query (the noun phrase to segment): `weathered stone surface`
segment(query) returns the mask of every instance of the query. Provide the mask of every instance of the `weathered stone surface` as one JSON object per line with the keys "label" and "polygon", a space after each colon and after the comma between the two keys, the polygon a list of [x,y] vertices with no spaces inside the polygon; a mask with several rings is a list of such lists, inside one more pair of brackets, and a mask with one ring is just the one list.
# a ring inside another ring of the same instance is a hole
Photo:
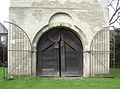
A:
{"label": "weathered stone surface", "polygon": [[[101,30],[103,27],[107,27],[108,25],[108,12],[106,8],[107,4],[105,0],[11,0],[10,15],[10,21],[13,22],[21,27],[26,33],[30,39],[30,40],[32,44],[32,50],[30,46],[31,45],[27,45],[23,42],[26,40],[29,44],[29,40],[25,38],[27,37],[21,32],[17,33],[17,35],[15,31],[9,31],[9,39],[10,37],[9,44],[9,50],[29,50],[32,52],[21,53],[22,52],[16,52],[10,51],[9,54],[9,72],[13,72],[14,73],[13,69],[17,71],[18,72],[14,74],[19,74],[21,73],[26,74],[30,74],[31,70],[34,75],[36,71],[36,49],[37,41],[42,35],[45,32],[50,28],[58,26],[65,26],[69,28],[73,29],[73,31],[77,33],[78,36],[81,40],[83,44],[84,50],[84,54],[83,52],[84,60],[83,58],[84,63],[84,67],[83,69],[84,73],[83,76],[90,76],[90,59],[91,59],[90,55],[93,55],[86,51],[90,51],[90,47],[92,40],[97,32]],[[96,44],[95,42],[93,45],[93,49],[97,49],[94,47],[99,44],[100,48],[102,45],[106,46],[102,49],[98,49],[98,51],[109,51],[109,45],[108,47],[109,41],[109,34],[107,34],[106,37],[100,36],[101,37],[96,39],[100,41]],[[109,61],[109,55],[107,52],[105,55],[106,57],[104,61]],[[103,65],[100,65],[99,73],[101,73]],[[23,62],[21,63],[20,63],[13,60],[20,60]],[[109,71],[109,63],[104,65],[108,68]],[[103,59],[101,53],[98,54],[101,59]],[[104,41],[108,41],[108,43],[104,43]],[[93,65],[97,65],[99,65],[95,64],[93,61]],[[30,72],[24,72],[28,70]],[[94,71],[94,75],[96,71],[97,70]],[[105,72],[103,73],[109,73],[107,72],[103,71]],[[32,57],[31,59],[31,54],[32,53]],[[25,54],[24,55],[24,56],[21,55]],[[24,70],[22,69],[25,68]]]}

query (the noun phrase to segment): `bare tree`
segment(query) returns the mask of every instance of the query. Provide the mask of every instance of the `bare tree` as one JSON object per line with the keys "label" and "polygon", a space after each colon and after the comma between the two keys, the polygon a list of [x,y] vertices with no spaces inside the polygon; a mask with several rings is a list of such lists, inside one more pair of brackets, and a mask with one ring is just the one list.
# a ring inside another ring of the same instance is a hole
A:
{"label": "bare tree", "polygon": [[109,12],[109,16],[110,20],[109,18],[109,24],[110,26],[117,34],[114,35],[114,44],[113,42],[114,45],[109,47],[113,48],[115,49],[111,49],[111,53],[112,51],[111,55],[114,55],[114,60],[110,60],[112,61],[114,65],[112,66],[117,67],[119,67],[120,69],[120,59],[119,61],[120,57],[120,0],[108,0],[108,6]]}
{"label": "bare tree", "polygon": [[109,22],[110,26],[116,27],[115,25],[117,25],[117,29],[118,28],[120,28],[120,0],[108,0],[108,6],[110,15],[110,19]]}
{"label": "bare tree", "polygon": [[118,35],[120,35],[120,0],[108,0],[108,6],[109,12],[109,16],[110,20],[109,18],[109,24],[112,28],[117,34]]}

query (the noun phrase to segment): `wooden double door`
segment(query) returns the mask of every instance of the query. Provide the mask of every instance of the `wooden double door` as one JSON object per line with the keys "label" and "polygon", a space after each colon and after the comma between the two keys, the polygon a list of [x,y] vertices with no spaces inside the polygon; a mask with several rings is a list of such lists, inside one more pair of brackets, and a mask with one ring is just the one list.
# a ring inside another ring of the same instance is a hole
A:
{"label": "wooden double door", "polygon": [[59,27],[57,28],[53,28],[49,31],[45,33],[39,41],[37,47],[37,65],[36,67],[37,71],[37,75],[40,76],[57,76],[61,77],[62,76],[82,76],[83,72],[83,47],[81,42],[75,34],[68,29],[67,28]]}

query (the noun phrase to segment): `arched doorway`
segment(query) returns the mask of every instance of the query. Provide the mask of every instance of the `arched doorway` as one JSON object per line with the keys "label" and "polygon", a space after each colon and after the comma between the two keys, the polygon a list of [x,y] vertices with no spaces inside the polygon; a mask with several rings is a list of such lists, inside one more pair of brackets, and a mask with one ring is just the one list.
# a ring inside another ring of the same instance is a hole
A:
{"label": "arched doorway", "polygon": [[82,43],[79,39],[69,28],[61,27],[56,27],[51,29],[42,36],[39,40],[37,46],[37,58],[36,67],[37,71],[36,71],[38,76],[70,76],[82,76],[83,74],[83,48]]}

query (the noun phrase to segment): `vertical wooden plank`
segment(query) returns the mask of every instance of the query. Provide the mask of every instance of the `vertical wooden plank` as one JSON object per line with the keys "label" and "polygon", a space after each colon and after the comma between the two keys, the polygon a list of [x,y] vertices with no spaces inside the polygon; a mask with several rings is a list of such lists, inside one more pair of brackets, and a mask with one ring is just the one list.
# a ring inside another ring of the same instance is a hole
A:
{"label": "vertical wooden plank", "polygon": [[60,44],[60,50],[61,62],[61,76],[64,77],[65,75],[65,54],[64,41],[61,41]]}
{"label": "vertical wooden plank", "polygon": [[54,76],[59,77],[60,75],[60,66],[61,68],[60,64],[59,59],[60,61],[59,56],[59,43],[55,43],[54,45],[55,53],[54,58],[55,56],[54,60],[55,58],[54,63],[55,72]]}

